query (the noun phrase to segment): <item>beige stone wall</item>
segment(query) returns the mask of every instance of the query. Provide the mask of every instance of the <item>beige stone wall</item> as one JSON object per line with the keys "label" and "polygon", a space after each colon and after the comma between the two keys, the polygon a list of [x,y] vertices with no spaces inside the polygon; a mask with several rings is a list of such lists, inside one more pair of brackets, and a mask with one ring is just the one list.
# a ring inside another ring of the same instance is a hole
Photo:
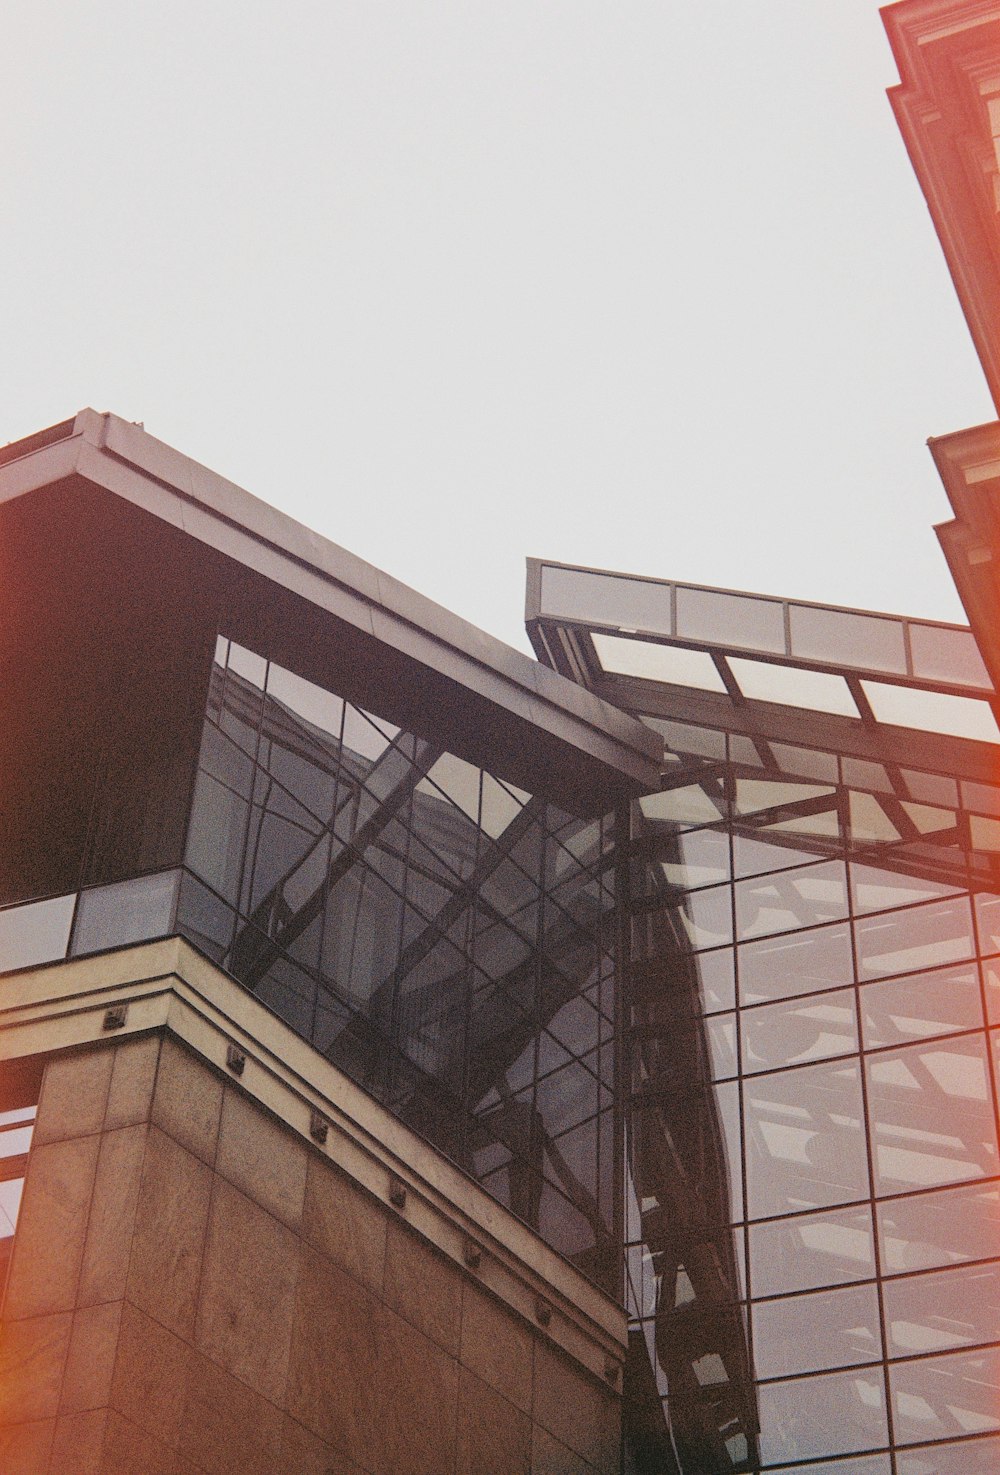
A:
{"label": "beige stone wall", "polygon": [[442,1254],[407,1224],[407,1211],[369,1193],[239,1087],[168,1035],[156,1033],[58,1055],[47,1066],[0,1326],[0,1471],[7,1475],[458,1475],[610,1475],[619,1468],[617,1394],[486,1288],[489,1277]]}

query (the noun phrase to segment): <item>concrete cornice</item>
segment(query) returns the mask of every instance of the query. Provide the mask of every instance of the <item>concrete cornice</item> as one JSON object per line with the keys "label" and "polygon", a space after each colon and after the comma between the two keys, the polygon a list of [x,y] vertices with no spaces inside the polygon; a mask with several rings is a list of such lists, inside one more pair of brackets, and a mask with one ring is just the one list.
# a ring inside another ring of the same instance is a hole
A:
{"label": "concrete cornice", "polygon": [[456,1166],[364,1092],[245,991],[178,937],[29,970],[5,976],[0,1022],[0,1060],[8,1062],[156,1031],[169,1033],[241,1089],[393,1211],[474,1279],[607,1385],[620,1391],[620,1370],[628,1340],[624,1311]]}

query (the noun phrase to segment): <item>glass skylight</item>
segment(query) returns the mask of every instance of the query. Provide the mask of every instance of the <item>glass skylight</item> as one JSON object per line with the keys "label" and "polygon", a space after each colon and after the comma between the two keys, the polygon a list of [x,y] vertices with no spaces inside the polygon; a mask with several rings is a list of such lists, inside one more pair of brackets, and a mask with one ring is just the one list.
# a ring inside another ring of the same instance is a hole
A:
{"label": "glass skylight", "polygon": [[844,678],[839,675],[745,658],[728,657],[728,664],[743,693],[748,699],[772,702],[857,718],[859,713]]}
{"label": "glass skylight", "polygon": [[708,652],[658,644],[594,632],[592,637],[601,665],[606,672],[723,693],[727,690],[712,659]]}
{"label": "glass skylight", "polygon": [[1000,732],[988,702],[980,699],[867,680],[862,680],[862,686],[877,720],[890,724],[995,743],[1000,742]]}

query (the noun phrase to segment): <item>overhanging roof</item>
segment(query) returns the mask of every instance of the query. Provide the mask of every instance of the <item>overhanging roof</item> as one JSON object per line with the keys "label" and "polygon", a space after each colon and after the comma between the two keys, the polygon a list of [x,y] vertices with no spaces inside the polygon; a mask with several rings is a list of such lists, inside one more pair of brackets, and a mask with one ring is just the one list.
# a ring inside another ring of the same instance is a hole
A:
{"label": "overhanging roof", "polygon": [[97,492],[180,533],[187,554],[202,549],[205,578],[217,577],[223,559],[262,608],[268,604],[268,588],[304,615],[301,632],[286,618],[283,633],[286,649],[300,645],[303,674],[322,681],[326,646],[350,654],[356,699],[418,731],[431,720],[462,755],[484,761],[474,749],[488,747],[492,765],[526,787],[536,787],[570,808],[589,808],[657,786],[663,742],[637,721],[444,609],[116,415],[83,410],[72,419],[0,450],[0,508],[56,487],[70,513]]}
{"label": "overhanging roof", "polygon": [[962,754],[970,772],[995,772],[1000,741],[993,687],[972,631],[967,627],[641,577],[530,559],[525,620],[539,657],[610,701],[656,716],[770,738],[838,748],[862,756],[900,755],[937,767],[947,750],[949,767]]}

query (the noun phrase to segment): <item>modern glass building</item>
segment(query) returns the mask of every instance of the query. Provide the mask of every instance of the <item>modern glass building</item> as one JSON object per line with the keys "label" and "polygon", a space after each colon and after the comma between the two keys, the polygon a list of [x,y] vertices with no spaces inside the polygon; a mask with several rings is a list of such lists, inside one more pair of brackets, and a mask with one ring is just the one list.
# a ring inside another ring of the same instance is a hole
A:
{"label": "modern glass building", "polygon": [[548,564],[531,565],[528,623],[538,655],[662,733],[669,757],[663,789],[633,805],[630,887],[629,1313],[651,1356],[680,1471],[798,1470],[856,1475],[964,1475],[996,1469],[1000,1451],[1000,1333],[1000,1156],[997,1143],[1000,995],[1000,743],[992,684],[969,629]]}
{"label": "modern glass building", "polygon": [[[0,1467],[14,1475],[303,1475],[728,1475],[989,1475],[1000,1466],[1000,588],[1000,423],[931,444],[956,516],[938,532],[972,625],[967,627],[529,560],[526,616],[536,662],[509,649],[117,417],[87,411],[0,451],[0,1280]],[[903,81],[892,98],[990,382],[1000,404],[1000,7],[991,0],[905,0],[885,13]]]}
{"label": "modern glass building", "polygon": [[[529,564],[527,623],[539,664],[498,645],[115,418],[87,413],[0,453],[0,516],[11,567],[5,589],[7,801],[0,958],[15,990],[54,963],[69,968],[179,936],[324,1068],[353,1083],[610,1300],[625,1304],[632,1327],[624,1367],[596,1342],[597,1371],[622,1391],[623,1444],[589,1468],[696,1475],[803,1470],[813,1475],[978,1475],[1000,1453],[1000,1076],[1000,742],[993,681],[972,629],[540,562]],[[4,1209],[13,1228],[38,1090],[4,1115]],[[535,1294],[533,1320],[550,1328],[555,1289]],[[957,494],[956,543],[978,512]]]}

